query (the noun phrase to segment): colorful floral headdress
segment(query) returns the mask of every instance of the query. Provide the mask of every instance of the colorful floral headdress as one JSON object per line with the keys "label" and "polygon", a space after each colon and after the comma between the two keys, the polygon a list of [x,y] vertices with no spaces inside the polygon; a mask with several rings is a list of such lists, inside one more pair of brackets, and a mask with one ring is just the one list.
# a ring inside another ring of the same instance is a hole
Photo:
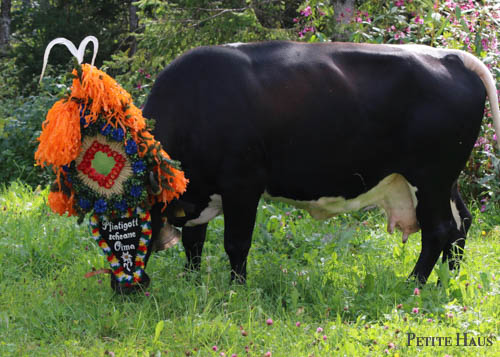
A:
{"label": "colorful floral headdress", "polygon": [[186,189],[187,181],[177,162],[173,161],[150,132],[150,127],[142,115],[142,111],[133,104],[130,94],[119,85],[114,79],[91,64],[81,64],[86,43],[94,42],[94,61],[98,45],[95,37],[89,36],[83,40],[78,50],[70,41],[61,38],[54,40],[47,46],[41,78],[52,46],[58,43],[65,44],[81,65],[73,70],[73,79],[70,94],[56,102],[49,111],[43,124],[38,147],[35,156],[36,163],[43,167],[51,166],[57,177],[48,198],[51,209],[56,213],[83,216],[90,212],[111,216],[123,214],[128,208],[147,207],[156,202],[167,203],[181,195]]}
{"label": "colorful floral headdress", "polygon": [[[177,161],[173,161],[150,132],[151,128],[139,109],[133,104],[130,94],[108,75],[90,64],[82,64],[86,43],[94,42],[93,64],[99,43],[95,37],[89,36],[83,40],[78,49],[68,40],[61,38],[53,40],[46,48],[41,81],[51,48],[58,43],[65,44],[78,61],[76,68],[72,71],[73,79],[70,93],[55,103],[49,111],[43,124],[35,159],[38,165],[51,167],[56,175],[56,180],[52,186],[48,198],[49,207],[58,214],[78,215],[81,221],[90,212],[89,223],[92,236],[105,254],[111,269],[102,269],[96,272],[112,272],[111,285],[114,290],[121,293],[131,293],[148,285],[149,279],[145,271],[152,235],[152,223],[149,209],[155,202],[166,204],[184,193],[188,182]],[[175,243],[179,238],[170,231],[168,244]],[[95,274],[90,272],[87,277]]]}

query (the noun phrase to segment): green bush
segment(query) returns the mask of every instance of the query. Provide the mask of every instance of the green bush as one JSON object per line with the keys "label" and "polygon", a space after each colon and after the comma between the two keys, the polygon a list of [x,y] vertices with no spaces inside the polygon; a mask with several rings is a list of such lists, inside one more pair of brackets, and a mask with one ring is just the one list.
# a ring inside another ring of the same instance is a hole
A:
{"label": "green bush", "polygon": [[38,185],[49,183],[50,173],[36,166],[34,162],[34,153],[37,147],[37,139],[41,132],[42,124],[49,109],[67,89],[63,84],[65,80],[60,76],[56,78],[45,78],[41,87],[39,95],[25,98],[7,99],[0,101],[0,182],[6,184],[15,180],[20,180],[34,187]]}

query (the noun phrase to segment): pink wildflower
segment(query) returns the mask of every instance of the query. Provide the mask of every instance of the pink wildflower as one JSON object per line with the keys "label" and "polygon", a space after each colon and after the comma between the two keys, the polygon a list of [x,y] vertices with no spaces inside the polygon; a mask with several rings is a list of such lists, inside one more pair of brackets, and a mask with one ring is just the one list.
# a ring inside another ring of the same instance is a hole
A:
{"label": "pink wildflower", "polygon": [[420,294],[420,291],[418,287],[417,286],[414,290],[413,294],[417,296],[421,295]]}
{"label": "pink wildflower", "polygon": [[271,325],[273,324],[273,320],[270,318],[266,320],[266,324],[270,326]]}
{"label": "pink wildflower", "polygon": [[303,16],[307,17],[311,15],[312,13],[311,7],[309,6],[308,5],[305,9],[300,12]]}
{"label": "pink wildflower", "polygon": [[412,313],[417,314],[419,313],[419,308],[418,307],[414,307],[412,310]]}

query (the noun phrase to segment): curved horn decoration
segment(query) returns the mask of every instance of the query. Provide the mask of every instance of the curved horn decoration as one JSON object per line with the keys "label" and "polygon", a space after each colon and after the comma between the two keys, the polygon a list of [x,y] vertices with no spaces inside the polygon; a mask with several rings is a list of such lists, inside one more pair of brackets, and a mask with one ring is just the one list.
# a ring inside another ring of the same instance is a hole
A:
{"label": "curved horn decoration", "polygon": [[86,36],[81,42],[78,49],[78,57],[77,55],[78,62],[80,65],[83,61],[83,59],[85,52],[86,47],[89,42],[92,42],[94,46],[93,56],[92,58],[91,65],[94,65],[94,62],[97,55],[99,44],[98,46],[98,41],[96,37],[92,36]]}
{"label": "curved horn decoration", "polygon": [[81,42],[77,50],[75,46],[72,42],[65,38],[57,38],[51,41],[47,46],[44,55],[42,71],[40,77],[40,82],[41,82],[45,71],[49,56],[51,50],[54,45],[59,44],[64,44],[68,49],[74,57],[76,57],[79,64],[83,63],[83,59],[86,47],[89,42],[92,42],[94,45],[94,50],[91,64],[93,65],[98,51],[98,41],[96,37],[92,36],[86,36]]}

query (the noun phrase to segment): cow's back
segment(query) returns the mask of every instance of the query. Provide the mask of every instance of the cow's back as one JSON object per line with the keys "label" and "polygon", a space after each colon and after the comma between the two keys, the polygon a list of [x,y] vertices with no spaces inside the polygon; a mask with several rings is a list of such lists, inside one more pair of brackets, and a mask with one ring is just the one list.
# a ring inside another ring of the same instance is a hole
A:
{"label": "cow's back", "polygon": [[354,197],[367,190],[392,173],[399,173],[412,180],[429,173],[417,170],[425,162],[426,170],[434,170],[445,164],[449,175],[458,175],[471,149],[480,125],[485,97],[484,87],[477,76],[465,68],[458,56],[420,46],[416,50],[399,46],[340,44],[306,44],[282,42],[243,45],[235,48],[221,46],[197,48],[176,60],[158,77],[144,111],[145,115],[157,119],[155,134],[176,159],[180,159],[189,176],[203,175],[203,182],[215,189],[222,184],[220,176],[232,170],[232,177],[254,171],[265,177],[267,191],[276,196],[290,195],[297,199],[313,199],[323,196]]}

